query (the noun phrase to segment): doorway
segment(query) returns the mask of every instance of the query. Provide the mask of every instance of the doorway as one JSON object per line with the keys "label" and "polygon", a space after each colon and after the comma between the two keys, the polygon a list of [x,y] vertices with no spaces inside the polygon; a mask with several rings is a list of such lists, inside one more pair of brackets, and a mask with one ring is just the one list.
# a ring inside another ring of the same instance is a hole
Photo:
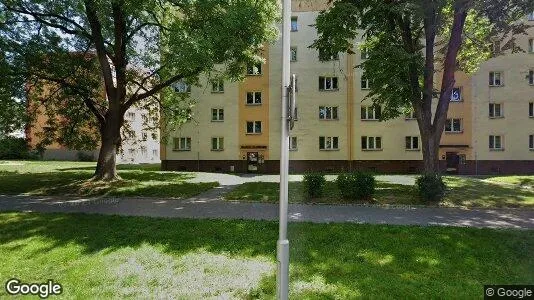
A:
{"label": "doorway", "polygon": [[253,173],[258,171],[258,152],[247,152],[247,163],[248,167],[247,168],[248,172],[249,172]]}
{"label": "doorway", "polygon": [[458,174],[458,170],[460,161],[460,158],[457,152],[446,152],[446,172],[452,174]]}

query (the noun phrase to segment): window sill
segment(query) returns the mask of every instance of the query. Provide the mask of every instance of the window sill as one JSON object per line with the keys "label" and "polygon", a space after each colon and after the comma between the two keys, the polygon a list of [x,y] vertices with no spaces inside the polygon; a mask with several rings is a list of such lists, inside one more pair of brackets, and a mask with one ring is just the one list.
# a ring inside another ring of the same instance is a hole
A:
{"label": "window sill", "polygon": [[290,33],[291,32],[298,32],[298,29],[296,30],[291,29]]}
{"label": "window sill", "polygon": [[534,149],[532,148],[530,148],[529,151],[533,151],[534,153]]}
{"label": "window sill", "polygon": [[321,119],[321,118],[318,120],[323,121],[339,121],[339,118],[333,119]]}
{"label": "window sill", "polygon": [[505,85],[503,84],[499,85],[489,85],[490,88],[495,87],[493,88],[502,87]]}
{"label": "window sill", "polygon": [[321,151],[339,151],[339,149],[318,149]]}
{"label": "window sill", "polygon": [[249,106],[260,106],[263,104],[261,103],[247,103],[244,105]]}
{"label": "window sill", "polygon": [[371,89],[369,88],[361,88],[361,90],[365,91],[369,91]]}
{"label": "window sill", "polygon": [[450,100],[450,103],[462,103],[465,101],[462,99],[460,100]]}
{"label": "window sill", "polygon": [[221,123],[219,122],[224,122],[224,120],[211,120],[211,122],[216,122]]}
{"label": "window sill", "polygon": [[174,149],[171,151],[176,152],[187,152],[192,150],[190,149]]}
{"label": "window sill", "polygon": [[534,119],[534,116],[529,116],[530,119]]}
{"label": "window sill", "polygon": [[211,149],[212,152],[220,152],[224,151],[224,149]]}
{"label": "window sill", "polygon": [[319,89],[320,92],[335,92],[339,91],[339,87],[338,89]]}
{"label": "window sill", "polygon": [[366,122],[377,122],[381,120],[377,119],[361,119],[361,121]]}
{"label": "window sill", "polygon": [[212,94],[222,94],[225,92],[223,91],[211,91]]}
{"label": "window sill", "polygon": [[422,150],[418,149],[404,149],[407,151],[414,152],[418,152]]}
{"label": "window sill", "polygon": [[261,74],[246,74],[246,76],[260,76],[263,74],[259,73]]}
{"label": "window sill", "polygon": [[289,151],[293,151],[294,152],[298,150],[299,149],[289,149]]}
{"label": "window sill", "polygon": [[261,135],[261,131],[260,133],[246,133],[246,135]]}
{"label": "window sill", "polygon": [[445,134],[454,134],[452,135],[462,134],[464,133],[463,129],[462,131],[444,131]]}
{"label": "window sill", "polygon": [[489,119],[502,119],[505,117],[503,116],[497,116],[491,117],[490,115]]}
{"label": "window sill", "polygon": [[367,151],[371,152],[378,151],[383,151],[383,149],[362,149],[362,151]]}
{"label": "window sill", "polygon": [[417,120],[417,118],[405,118],[405,121],[410,121]]}
{"label": "window sill", "polygon": [[501,152],[505,150],[504,148],[498,148],[500,149],[494,148],[495,149],[490,148],[489,150],[493,152]]}

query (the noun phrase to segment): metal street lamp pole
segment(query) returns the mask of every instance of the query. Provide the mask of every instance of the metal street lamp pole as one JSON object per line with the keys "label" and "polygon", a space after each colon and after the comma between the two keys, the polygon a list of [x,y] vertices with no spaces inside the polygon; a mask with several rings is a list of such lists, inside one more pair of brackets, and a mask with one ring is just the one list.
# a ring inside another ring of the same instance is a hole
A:
{"label": "metal street lamp pole", "polygon": [[282,65],[281,110],[282,114],[281,119],[280,179],[279,238],[277,244],[277,299],[284,300],[288,299],[289,281],[289,242],[287,238],[288,197],[289,134],[289,122],[288,108],[289,88],[291,83],[290,72],[290,39],[291,17],[291,0],[283,0],[282,46]]}

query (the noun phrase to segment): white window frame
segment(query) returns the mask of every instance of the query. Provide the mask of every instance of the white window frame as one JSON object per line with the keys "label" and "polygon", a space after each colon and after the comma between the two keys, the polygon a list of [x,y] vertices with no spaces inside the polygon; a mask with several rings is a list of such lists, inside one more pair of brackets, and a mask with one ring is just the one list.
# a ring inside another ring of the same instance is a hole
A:
{"label": "white window frame", "polygon": [[298,31],[299,26],[298,25],[298,17],[294,16],[292,16],[291,19],[291,32],[295,32]]}
{"label": "white window frame", "polygon": [[[378,151],[383,149],[382,138],[381,136],[362,136],[361,139],[361,141],[366,140],[365,147],[364,146],[361,142],[361,145],[362,151]],[[380,141],[380,147],[377,147],[377,141]]]}
{"label": "white window frame", "polygon": [[370,84],[369,80],[366,76],[362,75],[361,78],[360,82],[361,90],[369,90],[370,88]]}
{"label": "white window frame", "polygon": [[[176,151],[191,151],[191,137],[175,137],[173,140],[173,150]],[[178,145],[176,145],[176,141],[178,140]]]}
{"label": "white window frame", "polygon": [[528,79],[528,84],[530,85],[534,85],[534,70],[530,69],[532,70],[529,70]]}
{"label": "white window frame", "polygon": [[[211,140],[211,151],[223,151],[224,149],[224,137],[212,137]],[[215,144],[214,143],[215,140]],[[213,146],[215,145],[215,147]]]}
{"label": "white window frame", "polygon": [[[461,87],[454,87],[451,93],[450,103],[451,102],[462,102],[463,100],[463,88]],[[456,100],[454,100],[455,92],[456,91],[458,91],[458,99]]]}
{"label": "white window frame", "polygon": [[136,116],[135,112],[128,112],[128,119],[133,120],[131,121],[135,120],[135,116]]}
{"label": "white window frame", "polygon": [[415,111],[413,110],[412,109],[409,113],[405,113],[405,120],[416,120],[417,118],[415,114]]}
{"label": "white window frame", "polygon": [[[336,106],[319,106],[319,119],[322,120],[339,120],[339,114],[338,107]],[[324,112],[321,117],[321,111],[324,110]]]}
{"label": "white window frame", "polygon": [[177,93],[184,94],[190,94],[191,92],[191,85],[187,83],[183,80],[180,80],[172,84],[172,86],[173,90]]}
{"label": "white window frame", "polygon": [[[489,108],[488,115],[489,113],[489,118],[494,119],[499,118],[503,118],[504,116],[503,108],[503,104],[501,103],[489,103],[488,110]],[[499,113],[501,114],[497,115],[495,114],[496,110],[495,108],[497,104],[499,107]],[[493,116],[491,113],[491,107],[493,104]]]}
{"label": "white window frame", "polygon": [[[492,87],[500,87],[504,85],[504,81],[503,80],[504,76],[503,72],[499,71],[490,71],[489,74],[489,86]],[[497,82],[497,76],[498,78],[498,85]]]}
{"label": "white window frame", "polygon": [[251,66],[248,66],[247,69],[246,75],[249,76],[261,76],[262,74],[262,63],[257,63]]}
{"label": "white window frame", "polygon": [[[406,136],[405,138],[405,148],[406,150],[415,151],[419,151],[420,149],[420,141],[419,136]],[[417,147],[414,147],[414,141],[417,145]],[[408,145],[409,143],[409,147],[406,147]],[[409,142],[408,144],[408,140],[409,138]]]}
{"label": "white window frame", "polygon": [[[444,131],[447,133],[463,133],[463,119],[459,118],[450,118],[446,119],[446,122]],[[455,130],[454,125],[454,121],[457,120],[459,121],[459,127],[461,127],[457,130]],[[447,130],[447,125],[449,125],[450,123],[450,130]]]}
{"label": "white window frame", "polygon": [[152,152],[152,156],[154,157],[158,156],[158,150],[157,149],[153,149]]}
{"label": "white window frame", "polygon": [[[332,151],[339,150],[339,137],[335,136],[320,136],[319,139],[319,150],[324,151]],[[323,139],[323,143],[321,143],[321,139]],[[337,147],[333,147],[336,143]]]}
{"label": "white window frame", "polygon": [[529,102],[529,116],[530,118],[534,118],[534,102]]}
{"label": "white window frame", "polygon": [[529,135],[529,150],[534,151],[534,134],[530,134],[532,135]]}
{"label": "white window frame", "polygon": [[[501,135],[490,135],[489,138],[489,149],[492,150],[504,150],[504,137]],[[499,143],[499,147],[496,147],[496,141],[498,137]],[[493,144],[493,147],[490,145]]]}
{"label": "white window frame", "polygon": [[[323,81],[322,82],[323,87],[321,90],[321,82],[319,85],[319,91],[335,91],[339,90],[339,82],[338,77],[334,76],[319,76],[319,82]],[[330,88],[327,88],[327,83],[329,79],[330,81]]]}
{"label": "white window frame", "polygon": [[[246,105],[261,105],[262,103],[262,92],[260,91],[249,91],[251,92],[246,92],[246,97],[245,101]],[[249,95],[253,96],[252,97],[252,101],[253,102],[249,103]]]}
{"label": "white window frame", "polygon": [[296,136],[290,136],[289,143],[289,150],[292,151],[297,151],[298,149],[298,140]]}
{"label": "white window frame", "polygon": [[212,93],[224,93],[224,81],[222,80],[216,80],[212,81]]}
{"label": "white window frame", "polygon": [[[246,134],[261,134],[262,132],[262,121],[246,121],[246,125],[245,123],[246,129],[245,128]],[[248,131],[248,127],[249,123],[252,123],[252,129],[254,129],[250,132]],[[258,132],[256,125],[259,124],[259,130]]]}
{"label": "white window frame", "polygon": [[528,21],[534,21],[534,10],[532,13],[531,11],[528,15]]}
{"label": "white window frame", "polygon": [[290,62],[296,62],[298,58],[298,56],[297,47],[291,47],[290,50]]}
{"label": "white window frame", "polygon": [[142,141],[147,141],[148,137],[148,134],[146,132],[142,132],[142,136],[141,134],[142,138],[141,136]]}
{"label": "white window frame", "polygon": [[364,121],[379,121],[379,117],[381,114],[381,108],[378,106],[369,105],[367,106],[362,106],[361,109],[361,120]]}
{"label": "white window frame", "polygon": [[[212,108],[211,111],[211,121],[214,122],[223,122],[224,120],[224,109],[222,108]],[[214,116],[214,112],[216,112],[215,119]],[[222,119],[221,116],[221,111],[222,113]]]}

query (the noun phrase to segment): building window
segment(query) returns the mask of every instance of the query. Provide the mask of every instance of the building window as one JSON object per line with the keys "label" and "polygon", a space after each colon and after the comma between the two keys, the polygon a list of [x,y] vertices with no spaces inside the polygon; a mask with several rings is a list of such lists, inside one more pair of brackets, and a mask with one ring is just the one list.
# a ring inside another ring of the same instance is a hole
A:
{"label": "building window", "polygon": [[529,135],[529,148],[530,150],[534,150],[534,135]]}
{"label": "building window", "polygon": [[453,88],[450,101],[453,102],[459,102],[463,100],[462,97],[462,91],[461,87],[460,87]]}
{"label": "building window", "polygon": [[212,81],[212,93],[223,93],[224,91],[224,81],[222,80],[214,80],[216,81]]}
{"label": "building window", "polygon": [[502,104],[492,103],[490,103],[489,106],[489,117],[492,118],[501,118],[503,117],[503,113]]}
{"label": "building window", "polygon": [[528,79],[529,85],[534,85],[534,70],[529,70]]}
{"label": "building window", "polygon": [[502,78],[502,73],[500,72],[489,72],[489,85],[492,86],[501,86],[503,85]]}
{"label": "building window", "polygon": [[419,150],[419,137],[415,136],[407,136],[405,139],[405,146],[406,150]]}
{"label": "building window", "polygon": [[153,149],[152,151],[152,155],[154,158],[157,157],[158,153],[158,150],[157,149]]}
{"label": "building window", "polygon": [[146,132],[142,132],[142,141],[146,141],[148,138],[148,134]]}
{"label": "building window", "polygon": [[405,115],[405,120],[414,120],[418,119],[416,117],[415,111],[413,109],[411,110],[407,113]]}
{"label": "building window", "polygon": [[458,133],[462,132],[463,128],[462,127],[462,121],[461,119],[453,118],[451,119],[447,119],[445,125],[445,132],[454,133]]}
{"label": "building window", "polygon": [[361,109],[361,120],[379,120],[381,116],[381,107],[379,106],[362,106]]}
{"label": "building window", "polygon": [[176,93],[191,93],[191,85],[187,84],[185,81],[181,80],[176,82],[172,85],[172,87]]}
{"label": "building window", "polygon": [[146,158],[148,153],[146,148],[145,146],[141,146],[140,149],[141,156]]}
{"label": "building window", "polygon": [[262,122],[260,121],[247,121],[246,124],[246,133],[249,134],[261,134],[262,130]]}
{"label": "building window", "polygon": [[336,77],[326,77],[320,76],[319,79],[319,90],[322,91],[328,91],[337,90],[338,88],[338,78]]}
{"label": "building window", "polygon": [[502,136],[496,135],[490,135],[489,138],[489,149],[492,150],[502,150],[503,148],[503,140]]}
{"label": "building window", "polygon": [[224,121],[224,109],[220,108],[216,108],[212,109],[212,121]]}
{"label": "building window", "polygon": [[294,151],[296,151],[298,147],[297,138],[298,137],[293,136],[291,138],[290,136],[289,143],[289,150]]}
{"label": "building window", "polygon": [[178,137],[180,138],[175,138],[173,139],[173,143],[174,145],[173,150],[180,151],[190,151],[191,149],[191,138],[189,137]]}
{"label": "building window", "polygon": [[337,150],[339,149],[338,144],[338,137],[330,137],[320,136],[319,139],[319,149],[322,150]]}
{"label": "building window", "polygon": [[319,49],[319,60],[322,61],[330,61],[339,60],[339,53],[335,52],[336,53],[332,53],[331,51],[324,49]]}
{"label": "building window", "polygon": [[297,48],[295,47],[291,47],[290,52],[290,61],[293,62],[297,61]]}
{"label": "building window", "polygon": [[322,120],[337,120],[338,118],[338,107],[322,106],[320,106],[319,109],[319,119]]}
{"label": "building window", "polygon": [[298,18],[296,17],[291,17],[291,31],[298,31]]}
{"label": "building window", "polygon": [[246,104],[249,105],[258,105],[262,103],[261,94],[262,93],[257,91],[255,92],[247,92],[246,100]]}
{"label": "building window", "polygon": [[262,63],[258,63],[247,67],[247,75],[261,75],[262,73]]}
{"label": "building window", "polygon": [[534,39],[530,38],[528,41],[528,52],[530,53],[534,53]]}
{"label": "building window", "polygon": [[381,150],[382,148],[381,137],[363,136],[361,138],[361,144],[362,150]]}
{"label": "building window", "polygon": [[135,120],[135,113],[133,112],[128,112],[128,117],[131,121]]}
{"label": "building window", "polygon": [[224,148],[224,138],[222,137],[215,137],[211,138],[211,150],[214,151],[222,151]]}
{"label": "building window", "polygon": [[369,79],[367,78],[363,75],[362,74],[361,81],[361,88],[362,90],[366,90],[370,89]]}
{"label": "building window", "polygon": [[529,105],[529,117],[532,117],[530,118],[534,117],[534,103],[532,102],[530,102]]}

